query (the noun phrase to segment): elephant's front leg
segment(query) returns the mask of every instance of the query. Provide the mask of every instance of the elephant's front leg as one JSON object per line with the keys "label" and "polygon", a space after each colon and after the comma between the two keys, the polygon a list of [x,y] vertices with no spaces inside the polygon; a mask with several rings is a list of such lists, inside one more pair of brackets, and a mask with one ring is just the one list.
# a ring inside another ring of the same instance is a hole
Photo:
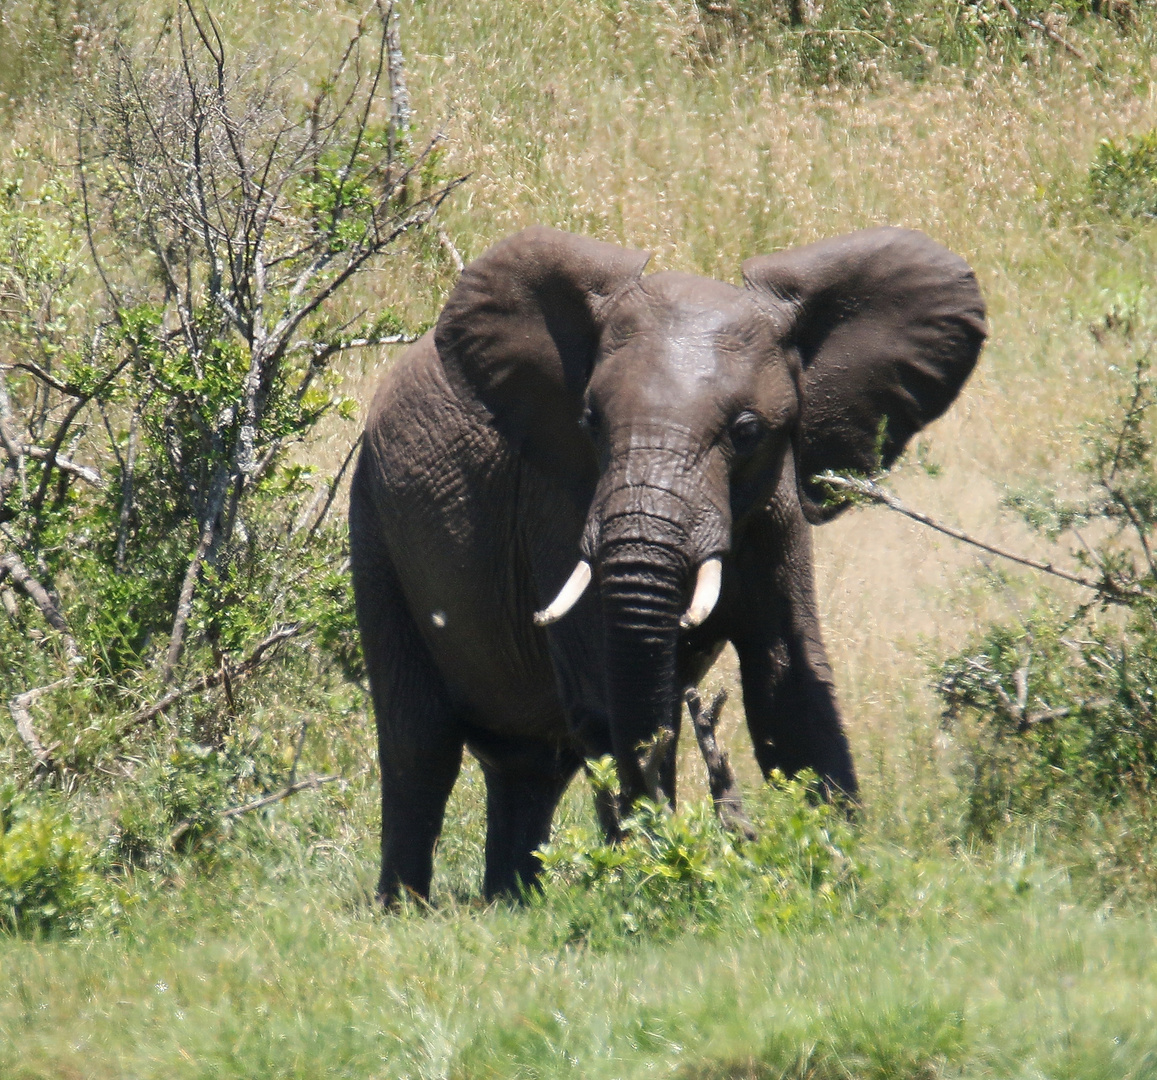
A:
{"label": "elephant's front leg", "polygon": [[765,776],[777,768],[790,776],[807,767],[814,770],[830,793],[840,792],[855,799],[858,787],[853,761],[837,703],[834,683],[816,612],[810,531],[793,503],[753,525],[736,555],[737,580],[735,631],[731,637],[739,658],[745,711],[758,762]]}

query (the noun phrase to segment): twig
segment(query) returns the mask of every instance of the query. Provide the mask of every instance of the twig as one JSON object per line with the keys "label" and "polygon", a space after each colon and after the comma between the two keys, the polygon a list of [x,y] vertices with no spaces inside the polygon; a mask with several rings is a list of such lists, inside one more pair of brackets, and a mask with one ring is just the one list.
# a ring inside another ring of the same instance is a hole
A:
{"label": "twig", "polygon": [[1095,592],[1108,602],[1125,604],[1131,600],[1144,598],[1147,594],[1143,590],[1121,588],[1107,579],[1097,581],[1015,553],[981,540],[908,507],[895,496],[871,479],[840,476],[830,472],[818,475],[816,479],[826,485],[861,496],[953,538],[979,548],[999,557],[1060,578]]}
{"label": "twig", "polygon": [[34,728],[30,711],[30,706],[43,695],[67,685],[73,681],[73,676],[68,676],[52,683],[23,692],[10,699],[9,708],[19,736],[35,760],[36,764],[35,771],[40,774],[61,772],[60,766],[53,758],[49,749],[42,744]]}
{"label": "twig", "polygon": [[743,807],[740,791],[726,751],[720,748],[715,737],[715,731],[728,696],[725,690],[718,693],[706,710],[702,709],[701,698],[696,688],[688,687],[684,696],[708,774],[709,786],[717,816],[726,830],[741,835],[748,841],[756,840],[757,834]]}
{"label": "twig", "polygon": [[449,236],[440,224],[436,228],[436,235],[440,245],[450,258],[456,272],[460,273],[465,269],[465,264],[460,253]]}
{"label": "twig", "polygon": [[[221,822],[232,819],[276,803],[302,790],[318,788],[324,784],[340,780],[342,776],[335,774],[320,776],[316,774],[298,781],[292,782],[279,791],[245,804],[227,809],[218,816]],[[181,821],[168,836],[168,846],[171,847],[197,823],[189,819]]]}
{"label": "twig", "polygon": [[999,0],[1000,4],[1004,9],[1015,21],[1022,22],[1038,32],[1043,34],[1055,43],[1061,46],[1072,55],[1085,64],[1092,64],[1085,54],[1056,31],[1034,18],[1020,13],[1010,0]]}
{"label": "twig", "polygon": [[304,743],[308,732],[309,722],[306,718],[302,723],[301,729],[296,743],[288,781],[288,786],[292,787],[296,780],[296,774],[299,761],[304,747]]}
{"label": "twig", "polygon": [[66,621],[55,602],[44,587],[28,570],[18,556],[13,553],[0,555],[0,581],[7,575],[33,600],[50,626],[61,634],[62,642],[69,664],[75,665],[84,662]]}
{"label": "twig", "polygon": [[[133,728],[150,721],[179,699],[220,685],[225,679],[225,665],[221,666],[184,686],[170,690],[155,702],[132,715],[126,724],[126,730]],[[278,628],[255,646],[253,650],[243,662],[230,670],[229,677],[235,684],[252,675],[265,660],[268,652],[280,642],[306,632],[310,629],[299,624],[291,624]]]}
{"label": "twig", "polygon": [[306,538],[308,540],[312,539],[320,527],[332,506],[343,477],[362,441],[363,436],[359,435],[350,448],[340,468],[330,484],[325,502],[309,529]]}

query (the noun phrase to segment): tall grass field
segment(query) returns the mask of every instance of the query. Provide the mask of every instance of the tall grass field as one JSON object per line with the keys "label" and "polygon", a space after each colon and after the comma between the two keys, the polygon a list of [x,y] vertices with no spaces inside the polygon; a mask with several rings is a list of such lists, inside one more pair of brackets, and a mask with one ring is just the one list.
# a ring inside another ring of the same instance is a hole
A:
{"label": "tall grass field", "polygon": [[[59,768],[42,769],[0,708],[0,1079],[669,1077],[674,1080],[1125,1080],[1157,1077],[1157,571],[1147,543],[1157,522],[1149,364],[1157,344],[1157,8],[1149,0],[396,0],[397,27],[413,114],[407,139],[415,170],[406,199],[466,179],[332,301],[325,329],[389,313],[387,330],[414,333],[435,318],[466,260],[535,222],[654,252],[649,269],[687,271],[737,283],[743,259],[882,223],[922,230],[973,265],[988,305],[989,337],[976,371],[951,410],[918,438],[885,482],[903,502],[956,529],[1101,585],[1100,592],[1001,559],[879,506],[860,504],[816,530],[817,587],[825,636],[863,788],[863,809],[852,822],[816,799],[805,778],[762,784],[743,725],[737,665],[729,650],[707,677],[702,692],[732,691],[720,728],[761,838],[753,845],[726,836],[714,820],[694,738],[680,746],[680,810],[645,807],[619,849],[597,839],[590,784],[580,776],[554,823],[542,890],[517,904],[481,900],[485,790],[469,760],[455,789],[437,853],[432,901],[383,912],[372,897],[378,869],[378,794],[374,724],[350,630],[341,474],[376,380],[398,355],[396,344],[339,350],[318,383],[329,397],[289,441],[249,526],[250,576],[219,586],[244,615],[220,625],[194,603],[177,683],[224,669],[281,620],[310,625],[235,687],[220,679],[145,721],[129,720],[164,691],[157,677],[167,635],[143,627],[161,609],[167,629],[182,578],[153,595],[60,560],[71,550],[113,560],[116,512],[93,509],[103,490],[122,490],[132,397],[111,397],[61,451],[102,470],[106,488],[52,487],[36,507],[36,529],[3,508],[35,504],[38,458],[0,500],[0,558],[36,534],[29,570],[49,576],[89,660],[69,668],[57,637],[11,577],[0,576],[0,693],[12,702],[28,690],[62,680],[25,709]],[[0,0],[0,367],[56,340],[82,353],[105,295],[92,253],[120,261],[124,308],[166,305],[140,224],[138,249],[114,237],[119,203],[87,234],[77,160],[87,103],[106,93],[118,49],[159,71],[188,12],[157,0]],[[247,79],[280,71],[289,109],[306,105],[366,12],[346,0],[214,0],[207,10]],[[24,369],[7,369],[0,421],[40,403],[53,424],[64,414]],[[61,281],[50,319],[15,283]],[[300,778],[317,781],[269,805],[221,817]]]}

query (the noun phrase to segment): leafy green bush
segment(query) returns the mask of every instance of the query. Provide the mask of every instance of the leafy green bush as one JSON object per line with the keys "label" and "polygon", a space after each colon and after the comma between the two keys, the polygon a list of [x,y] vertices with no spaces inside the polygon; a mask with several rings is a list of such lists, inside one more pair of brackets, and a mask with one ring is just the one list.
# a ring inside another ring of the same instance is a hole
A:
{"label": "leafy green bush", "polygon": [[644,800],[623,824],[623,840],[609,845],[588,828],[569,828],[539,853],[543,864],[543,892],[535,901],[551,910],[566,942],[605,947],[630,939],[665,939],[690,930],[711,930],[729,915],[756,919],[761,925],[778,926],[833,910],[859,873],[853,860],[854,834],[839,810],[817,798],[814,776],[788,780],[778,773],[760,792],[749,809],[759,838],[746,843],[721,828],[709,800],[698,801],[673,813],[665,806]]}
{"label": "leafy green bush", "polygon": [[1148,802],[1157,786],[1157,640],[1151,611],[1134,615],[1124,627],[1100,626],[1095,619],[1064,619],[1048,610],[1018,627],[993,627],[964,654],[950,659],[941,669],[940,690],[948,704],[946,720],[961,737],[968,802],[968,824],[975,833],[990,838],[1001,823],[1049,810],[1066,816]]}
{"label": "leafy green bush", "polygon": [[1104,139],[1098,146],[1095,160],[1089,171],[1089,184],[1094,205],[1114,216],[1124,218],[1134,217],[1149,218],[1157,217],[1157,129],[1145,133],[1126,137],[1120,140]]}
{"label": "leafy green bush", "polygon": [[101,879],[92,869],[98,853],[92,840],[73,826],[67,814],[53,803],[37,804],[17,797],[11,784],[0,790],[0,930],[24,934],[74,931],[84,926],[100,906],[105,892]]}

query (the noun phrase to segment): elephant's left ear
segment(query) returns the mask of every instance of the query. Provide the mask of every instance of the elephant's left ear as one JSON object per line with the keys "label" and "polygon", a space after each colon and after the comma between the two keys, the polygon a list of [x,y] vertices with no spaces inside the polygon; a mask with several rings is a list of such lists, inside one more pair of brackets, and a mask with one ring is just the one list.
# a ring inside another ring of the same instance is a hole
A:
{"label": "elephant's left ear", "polygon": [[985,308],[974,274],[965,261],[919,232],[894,228],[877,228],[746,261],[742,266],[745,282],[771,305],[785,329],[785,340],[798,349],[802,364],[802,408],[798,458],[802,497],[806,514],[813,523],[829,519],[837,511],[823,505],[823,493],[810,479],[827,470],[871,473],[892,465],[914,433],[946,411],[973,369],[986,335]]}

